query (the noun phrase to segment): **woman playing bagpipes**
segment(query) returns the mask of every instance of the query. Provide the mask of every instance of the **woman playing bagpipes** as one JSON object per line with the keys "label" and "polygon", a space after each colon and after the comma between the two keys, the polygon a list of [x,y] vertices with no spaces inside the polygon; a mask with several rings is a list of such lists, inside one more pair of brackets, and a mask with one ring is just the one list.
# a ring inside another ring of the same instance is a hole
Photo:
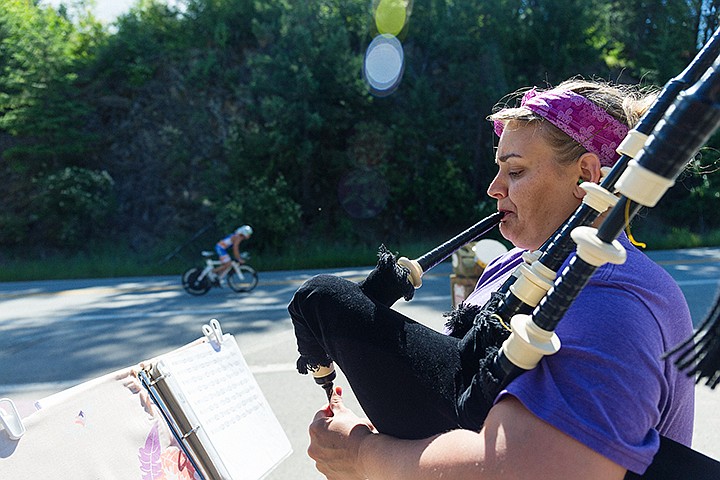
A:
{"label": "woman playing bagpipes", "polygon": [[[333,362],[343,371],[368,419],[359,418],[344,406],[339,388],[333,392],[328,406],[317,413],[311,425],[309,454],[327,479],[560,479],[621,479],[629,472],[644,473],[658,449],[660,434],[689,447],[693,433],[694,381],[674,368],[662,354],[692,334],[692,322],[683,294],[670,276],[622,236],[618,239],[628,254],[625,263],[601,265],[571,306],[555,331],[563,345],[557,353],[544,357],[538,366],[514,379],[481,410],[482,424],[469,428],[458,411],[458,400],[478,368],[476,355],[469,359],[462,339],[434,331],[391,309],[395,300],[414,296],[406,272],[383,247],[377,268],[360,284],[325,274],[309,280],[296,293],[289,307],[301,355],[298,364],[300,372]],[[585,193],[581,182],[600,183],[601,168],[617,162],[616,147],[652,101],[637,89],[572,78],[552,89],[526,91],[519,106],[502,108],[491,116],[499,141],[495,158],[497,173],[487,190],[503,214],[499,230],[516,248],[489,263],[472,295],[449,316],[451,330],[472,322],[483,306],[493,303],[494,294],[523,262],[522,252],[537,250],[579,206]],[[505,322],[492,320],[474,337],[475,349],[496,349],[507,333]]]}

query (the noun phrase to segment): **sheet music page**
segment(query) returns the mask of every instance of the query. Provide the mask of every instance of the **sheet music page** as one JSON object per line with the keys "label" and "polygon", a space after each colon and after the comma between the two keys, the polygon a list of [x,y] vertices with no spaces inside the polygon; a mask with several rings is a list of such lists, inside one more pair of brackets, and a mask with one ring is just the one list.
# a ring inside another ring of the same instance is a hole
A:
{"label": "sheet music page", "polygon": [[200,436],[204,444],[209,440],[213,448],[206,447],[212,457],[212,449],[216,452],[215,464],[220,462],[231,479],[238,480],[260,480],[292,452],[289,441],[250,370],[233,336],[225,333],[220,351],[216,351],[211,343],[203,343],[194,347],[170,353],[158,360],[158,369],[168,376],[167,381],[181,406],[190,418],[194,416],[207,440]]}

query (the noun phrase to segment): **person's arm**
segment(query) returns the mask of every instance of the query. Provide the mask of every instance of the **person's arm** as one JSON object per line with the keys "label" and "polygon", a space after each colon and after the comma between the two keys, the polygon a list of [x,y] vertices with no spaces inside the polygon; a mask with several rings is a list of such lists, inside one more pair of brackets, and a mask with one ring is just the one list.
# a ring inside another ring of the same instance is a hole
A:
{"label": "person's arm", "polygon": [[511,397],[504,399],[492,408],[482,431],[455,430],[422,440],[402,440],[386,435],[371,432],[369,424],[360,419],[345,407],[340,396],[334,393],[329,407],[318,412],[310,428],[311,443],[307,453],[315,460],[318,470],[330,480],[381,479],[385,480],[466,479],[478,480],[491,479],[561,479],[565,478],[600,479],[623,479],[626,470],[536,417],[517,400]]}

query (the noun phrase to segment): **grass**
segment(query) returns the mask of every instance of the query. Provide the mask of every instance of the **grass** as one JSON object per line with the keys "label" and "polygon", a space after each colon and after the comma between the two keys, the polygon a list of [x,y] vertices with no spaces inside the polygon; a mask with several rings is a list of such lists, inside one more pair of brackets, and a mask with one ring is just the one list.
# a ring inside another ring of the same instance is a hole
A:
{"label": "grass", "polygon": [[[184,251],[172,258],[166,260],[167,252],[138,253],[128,248],[115,245],[87,251],[70,253],[59,251],[45,254],[44,258],[28,257],[25,250],[0,252],[0,282],[63,279],[132,277],[137,276],[179,275],[192,266],[200,265],[204,262],[198,250]],[[377,246],[338,243],[329,245],[317,242],[310,245],[299,245],[290,247],[280,252],[251,251],[250,264],[260,271],[336,268],[371,266],[376,262]],[[720,230],[701,234],[682,229],[662,228],[643,222],[633,227],[632,233],[636,240],[647,244],[647,250],[677,249],[720,245]],[[430,241],[409,242],[397,245],[388,244],[388,248],[402,256],[416,258],[434,248],[447,239],[441,239],[436,242]]]}
{"label": "grass", "polygon": [[647,244],[646,250],[662,250],[692,248],[712,246],[720,246],[720,230],[712,230],[702,233],[693,232],[686,228],[680,228],[663,225],[650,219],[636,219],[633,224],[631,231],[634,238],[638,241]]}
{"label": "grass", "polygon": [[[181,275],[186,269],[205,263],[198,250],[184,252],[170,259],[166,259],[167,252],[137,253],[128,248],[114,246],[110,248],[98,248],[91,251],[73,252],[69,253],[60,251],[45,254],[44,258],[21,256],[19,251],[0,251],[0,282],[64,279],[132,277],[136,276]],[[259,271],[338,268],[375,265],[377,257],[377,247],[347,244],[326,245],[314,244],[310,246],[300,246],[286,249],[281,252],[256,252],[250,249],[251,258],[249,263]],[[410,258],[414,258],[435,247],[429,242],[418,242],[398,247],[389,246],[392,250]]]}

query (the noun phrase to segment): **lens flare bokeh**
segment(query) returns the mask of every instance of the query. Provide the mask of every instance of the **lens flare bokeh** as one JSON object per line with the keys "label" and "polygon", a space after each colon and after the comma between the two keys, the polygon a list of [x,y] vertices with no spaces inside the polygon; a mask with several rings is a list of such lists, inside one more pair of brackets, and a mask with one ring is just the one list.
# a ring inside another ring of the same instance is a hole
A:
{"label": "lens flare bokeh", "polygon": [[363,68],[363,76],[372,94],[380,97],[389,95],[395,91],[400,83],[404,69],[405,62],[403,46],[398,37],[406,28],[411,9],[409,0],[379,0],[374,7],[373,12],[377,34],[370,43],[366,51]]}
{"label": "lens flare bokeh", "polygon": [[404,0],[380,0],[375,10],[375,23],[379,34],[389,34],[394,36],[398,36],[404,27],[406,22],[408,11],[408,2]]}
{"label": "lens flare bokeh", "polygon": [[373,39],[366,52],[364,64],[364,76],[372,92],[379,96],[389,95],[396,89],[400,82],[404,68],[404,54],[402,46],[399,40],[394,36],[386,34],[381,34]]}

